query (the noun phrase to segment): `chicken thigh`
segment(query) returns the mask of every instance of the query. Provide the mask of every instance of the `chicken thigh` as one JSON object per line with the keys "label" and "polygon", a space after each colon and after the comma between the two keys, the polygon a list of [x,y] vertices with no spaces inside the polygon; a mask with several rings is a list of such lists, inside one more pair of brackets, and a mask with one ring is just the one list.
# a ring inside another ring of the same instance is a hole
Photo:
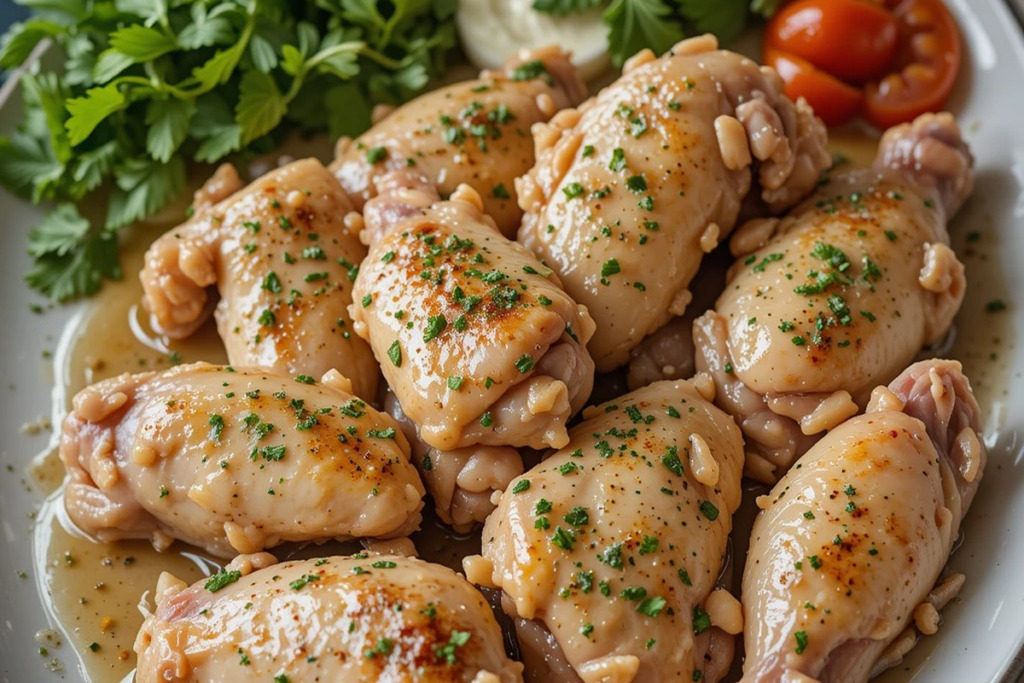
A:
{"label": "chicken thigh", "polygon": [[537,164],[517,184],[520,205],[526,212],[518,238],[559,275],[571,297],[588,307],[599,329],[589,346],[599,372],[626,364],[630,350],[674,316],[682,315],[692,298],[689,286],[702,260],[732,228],[755,179],[760,197],[772,211],[783,211],[811,191],[831,157],[825,152],[825,128],[802,99],[794,105],[782,93],[783,85],[776,73],[734,53],[718,50],[714,37],[706,36],[683,41],[660,59],[644,50],[626,64],[622,77],[577,109],[561,112],[546,126],[535,126]]}
{"label": "chicken thigh", "polygon": [[[197,196],[197,212],[191,220],[161,237],[150,247],[140,276],[154,328],[172,338],[188,337],[207,318],[211,309],[209,288],[216,284],[221,296],[214,315],[230,362],[240,366],[260,366],[284,374],[304,373],[315,377],[335,368],[349,378],[357,395],[372,399],[380,375],[367,344],[352,332],[348,310],[354,281],[366,250],[345,222],[353,206],[333,176],[317,161],[309,158],[277,169],[211,207],[207,191]],[[210,184],[223,186],[220,171]]]}
{"label": "chicken thigh", "polygon": [[474,188],[483,199],[485,213],[493,218],[503,234],[513,238],[523,215],[516,202],[514,179],[527,172],[535,160],[530,125],[549,120],[557,111],[579,103],[587,92],[567,54],[554,47],[531,51],[524,50],[499,72],[484,71],[479,79],[462,82],[427,93],[392,112],[354,142],[344,137],[337,146],[336,159],[330,167],[359,209],[376,194],[376,180],[392,171],[408,168],[420,174],[446,197],[462,183]]}
{"label": "chicken thigh", "polygon": [[[586,419],[572,430],[569,444],[513,482],[484,526],[481,558],[468,558],[464,564],[469,580],[502,589],[504,608],[516,621],[525,662],[564,659],[569,666],[555,680],[599,683],[718,681],[728,670],[732,657],[732,635],[743,629],[739,605],[725,590],[714,591],[725,552],[733,513],[740,502],[743,453],[740,432],[730,418],[712,405],[690,381],[663,381],[583,412]],[[536,653],[529,650],[550,643],[555,653]],[[708,378],[696,378],[703,391],[714,390]]]}
{"label": "chicken thigh", "polygon": [[401,426],[411,445],[412,460],[419,472],[425,487],[433,501],[438,518],[457,533],[466,534],[484,522],[496,506],[492,499],[494,492],[505,490],[510,482],[524,471],[523,459],[516,448],[509,446],[492,446],[476,445],[445,451],[433,448],[420,439],[416,425],[405,416],[394,392],[388,391],[384,401],[384,408]]}
{"label": "chicken thigh", "polygon": [[742,683],[864,683],[881,668],[898,662],[917,638],[912,629],[928,634],[936,632],[939,609],[962,584],[962,577],[954,576],[932,593],[982,477],[987,453],[980,439],[980,412],[957,362],[932,360],[911,366],[887,388],[876,389],[866,414],[848,420],[817,442],[759,503],[762,510],[755,523],[743,581],[746,658]]}
{"label": "chicken thigh", "polygon": [[557,277],[522,246],[503,237],[484,212],[480,196],[465,184],[446,201],[440,201],[436,191],[413,182],[412,190],[399,183],[367,204],[365,233],[373,243],[357,283],[352,311],[356,332],[368,340],[405,415],[418,426],[421,440],[443,452],[474,445],[500,446],[561,447],[568,441],[566,422],[585,403],[593,386],[593,364],[585,347],[594,330],[589,314],[562,290]]}
{"label": "chicken thigh", "polygon": [[138,656],[137,683],[176,681],[203,683],[239,681],[327,681],[341,683],[521,683],[522,665],[509,660],[504,652],[502,634],[486,601],[467,581],[449,569],[415,559],[392,556],[333,557],[276,563],[271,555],[240,556],[222,572],[189,587],[165,573],[161,576],[156,609],[145,621],[134,645]]}
{"label": "chicken thigh", "polygon": [[965,289],[964,270],[950,247],[946,224],[972,189],[972,158],[951,115],[929,115],[885,133],[874,168],[832,172],[819,190],[784,219],[756,220],[744,226],[732,239],[732,251],[740,258],[730,270],[728,282],[715,307],[695,322],[696,367],[715,377],[719,407],[734,415],[744,432],[748,450],[747,474],[764,482],[773,483],[826,430],[856,413],[874,387],[895,377],[923,347],[944,337],[961,303]]}
{"label": "chicken thigh", "polygon": [[283,542],[404,536],[418,528],[424,488],[409,458],[409,444],[393,420],[337,386],[348,384],[333,372],[321,384],[301,375],[296,381],[254,369],[231,369],[200,363],[157,373],[124,375],[95,384],[79,393],[63,426],[60,455],[70,476],[64,495],[69,518],[83,531],[104,541],[126,538],[150,538],[159,550],[178,538],[222,557],[265,549]]}

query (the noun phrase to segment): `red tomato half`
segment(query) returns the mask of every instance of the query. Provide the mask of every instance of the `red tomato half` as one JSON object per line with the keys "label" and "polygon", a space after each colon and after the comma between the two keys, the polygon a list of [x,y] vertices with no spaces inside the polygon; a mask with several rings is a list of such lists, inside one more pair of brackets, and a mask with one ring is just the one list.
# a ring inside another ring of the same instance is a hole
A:
{"label": "red tomato half", "polygon": [[892,14],[884,8],[858,0],[797,0],[781,9],[768,23],[765,33],[765,45],[804,59],[844,81],[855,83],[863,83],[879,76],[886,70],[896,53],[898,32],[896,22]]}
{"label": "red tomato half", "polygon": [[785,94],[793,101],[803,96],[821,119],[829,126],[839,125],[853,117],[860,109],[862,98],[860,90],[846,84],[805,60],[778,50],[766,47],[764,51],[764,63],[774,68],[786,83]]}
{"label": "red tomato half", "polygon": [[883,129],[911,120],[922,113],[941,109],[953,89],[960,67],[962,56],[961,38],[954,19],[941,0],[888,0],[887,4],[891,9],[897,23],[900,47],[892,72],[866,87],[865,116],[874,125]]}

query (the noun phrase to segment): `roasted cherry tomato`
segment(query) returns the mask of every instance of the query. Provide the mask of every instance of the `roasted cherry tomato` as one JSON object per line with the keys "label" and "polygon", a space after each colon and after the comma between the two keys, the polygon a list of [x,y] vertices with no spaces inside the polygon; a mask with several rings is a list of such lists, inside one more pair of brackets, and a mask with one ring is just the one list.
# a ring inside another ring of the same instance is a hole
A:
{"label": "roasted cherry tomato", "polygon": [[941,0],[887,0],[887,4],[896,20],[899,33],[899,51],[895,59],[891,73],[866,86],[864,114],[873,125],[883,129],[908,121],[925,112],[939,110],[948,98],[954,86],[960,67],[962,55],[961,41],[955,20]]}
{"label": "roasted cherry tomato", "polygon": [[764,38],[766,47],[775,48],[804,59],[844,81],[860,84],[880,76],[890,64],[897,51],[897,25],[892,13],[877,5],[859,0],[798,0],[783,7],[767,25]]}
{"label": "roasted cherry tomato", "polygon": [[838,125],[853,117],[860,109],[862,98],[861,91],[839,80],[805,60],[782,51],[766,47],[764,51],[764,63],[774,68],[786,83],[785,94],[791,99],[795,100],[803,96],[821,119],[829,126]]}

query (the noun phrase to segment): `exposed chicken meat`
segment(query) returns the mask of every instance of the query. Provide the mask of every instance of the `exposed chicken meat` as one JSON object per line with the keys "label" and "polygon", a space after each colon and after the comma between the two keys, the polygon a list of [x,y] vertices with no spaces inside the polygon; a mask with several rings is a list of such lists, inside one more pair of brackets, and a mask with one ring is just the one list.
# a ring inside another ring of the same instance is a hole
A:
{"label": "exposed chicken meat", "polygon": [[274,557],[264,554],[237,557],[222,573],[190,587],[166,574],[161,576],[157,609],[145,621],[134,645],[138,656],[137,682],[146,683],[174,680],[193,683],[244,681],[331,681],[349,683],[521,683],[521,665],[506,658],[499,628],[486,601],[467,581],[447,568],[414,559],[395,556],[330,557],[274,564]]}
{"label": "exposed chicken meat", "polygon": [[390,172],[408,168],[422,175],[446,197],[463,183],[472,187],[483,197],[484,209],[506,236],[513,237],[523,215],[516,202],[514,179],[528,171],[535,161],[530,126],[550,119],[557,111],[578,104],[587,93],[567,54],[554,47],[531,51],[524,50],[500,71],[484,71],[479,79],[459,83],[427,93],[395,110],[356,140],[341,139],[331,168],[358,207],[376,194],[375,181]]}
{"label": "exposed chicken meat", "polygon": [[755,523],[743,581],[746,656],[743,683],[864,683],[884,664],[896,663],[914,640],[913,628],[924,634],[934,633],[938,622],[937,609],[961,586],[962,578],[952,577],[932,593],[981,479],[987,455],[980,438],[980,412],[958,362],[924,361],[909,368],[888,387],[875,390],[867,414],[847,420],[818,442],[759,504],[763,510]]}
{"label": "exposed chicken meat", "polygon": [[782,220],[754,220],[735,234],[731,247],[738,259],[714,310],[699,318],[694,327],[698,371],[709,371],[718,386],[718,405],[735,416],[744,432],[749,454],[746,472],[760,481],[773,482],[824,432],[857,412],[874,386],[892,379],[925,346],[944,337],[965,295],[964,269],[950,248],[946,222],[972,189],[972,159],[951,115],[924,115],[912,124],[896,127],[884,136],[873,170],[834,171],[818,192]]}
{"label": "exposed chicken meat", "polygon": [[150,538],[159,550],[178,538],[220,556],[262,550],[283,542],[404,536],[418,528],[424,489],[409,459],[409,445],[394,421],[337,386],[346,382],[328,374],[325,385],[306,378],[296,381],[254,369],[228,369],[201,363],[155,373],[124,375],[95,384],[79,393],[63,426],[60,455],[70,475],[64,497],[69,517],[83,531],[103,541],[131,538]]}
{"label": "exposed chicken meat", "polygon": [[[731,419],[706,400],[691,382],[660,382],[583,412],[586,419],[572,430],[568,445],[511,483],[484,527],[481,557],[464,562],[469,579],[503,589],[505,610],[516,619],[526,661],[558,661],[558,657],[543,654],[552,645],[542,634],[548,630],[577,677],[586,682],[674,681],[717,680],[727,671],[731,657],[731,636],[743,629],[739,605],[726,591],[714,591],[731,527],[731,516],[740,502],[743,456],[741,434]],[[705,392],[713,387],[707,377],[699,380]]]}
{"label": "exposed chicken meat", "polygon": [[[523,247],[503,237],[484,213],[479,195],[465,184],[443,203],[432,189],[396,190],[371,199],[366,208],[368,233],[379,236],[363,265],[351,310],[358,333],[367,338],[404,413],[418,426],[421,439],[438,450],[450,451],[472,445],[561,447],[567,440],[566,422],[585,402],[593,386],[593,364],[584,346],[593,333],[593,323],[585,310],[564,293],[556,276]],[[402,217],[387,228],[373,225],[377,218]]]}
{"label": "exposed chicken meat", "polygon": [[773,211],[783,211],[811,191],[830,158],[824,148],[826,130],[803,100],[793,105],[782,93],[782,84],[776,73],[734,53],[718,50],[713,36],[684,40],[659,60],[646,50],[628,62],[621,78],[579,108],[559,113],[549,125],[534,127],[538,161],[529,174],[517,181],[520,205],[526,212],[518,238],[561,276],[568,293],[591,311],[599,330],[589,345],[599,371],[608,371],[627,362],[630,350],[676,315],[682,315],[692,298],[688,287],[702,260],[732,228],[744,199],[756,178],[762,198]]}
{"label": "exposed chicken meat", "polygon": [[467,533],[486,520],[495,507],[492,497],[495,491],[504,491],[512,480],[524,471],[523,461],[517,449],[509,446],[470,446],[450,451],[441,451],[431,447],[420,439],[415,424],[405,416],[394,393],[389,390],[384,402],[385,409],[401,426],[411,445],[413,462],[419,471],[424,484],[434,503],[437,516],[458,533]]}
{"label": "exposed chicken meat", "polygon": [[316,376],[335,368],[351,380],[356,395],[373,397],[379,375],[367,343],[353,334],[347,309],[352,300],[352,285],[366,251],[344,220],[353,207],[333,176],[315,159],[295,162],[268,174],[225,199],[224,195],[238,187],[237,173],[222,168],[196,197],[197,213],[190,221],[159,238],[149,249],[140,277],[154,328],[173,338],[187,337],[205,321],[211,310],[209,288],[216,285],[221,296],[214,315],[231,363],[241,366],[260,366],[285,374],[303,373]]}

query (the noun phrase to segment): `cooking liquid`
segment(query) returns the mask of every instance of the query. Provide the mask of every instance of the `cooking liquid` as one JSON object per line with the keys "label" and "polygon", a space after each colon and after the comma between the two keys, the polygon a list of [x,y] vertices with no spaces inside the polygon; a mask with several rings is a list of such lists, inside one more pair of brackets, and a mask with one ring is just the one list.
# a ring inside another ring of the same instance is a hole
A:
{"label": "cooking liquid", "polygon": [[[131,674],[136,662],[132,645],[143,618],[139,601],[152,607],[150,596],[162,571],[167,571],[190,583],[220,569],[221,563],[198,550],[179,543],[159,554],[146,542],[95,543],[76,530],[63,512],[61,480],[64,474],[56,452],[41,454],[34,466],[36,479],[52,493],[41,510],[35,533],[34,556],[36,573],[41,579],[52,622],[60,625],[79,660],[85,677],[93,683],[116,683]],[[140,304],[142,292],[137,276],[146,249],[154,239],[179,221],[172,219],[135,227],[127,236],[127,248],[123,255],[124,281],[106,284],[83,317],[71,321],[64,335],[64,351],[57,360],[58,380],[68,403],[75,392],[91,383],[120,373],[163,370],[178,362],[226,362],[226,356],[212,320],[187,340],[169,342],[152,332]],[[986,303],[1005,297],[997,260],[997,238],[986,210],[981,187],[952,225],[953,245],[967,267],[968,289],[964,304],[948,343],[929,354],[961,359],[987,421],[985,434],[994,436],[1002,425],[1009,376],[1005,369],[1015,347],[1008,314],[986,314]],[[461,570],[461,557],[480,551],[479,534],[458,537],[436,520],[428,500],[423,529],[412,537],[420,557]],[[723,581],[738,593],[742,575],[742,561],[756,510],[754,499],[764,488],[746,484],[744,504],[735,516],[729,564],[723,571]],[[837,131],[832,134],[831,148],[858,166],[871,164],[877,142],[860,131]],[[274,548],[279,558],[353,553],[359,545],[330,543],[319,546]],[[924,659],[939,639],[925,637],[904,663],[876,680],[894,683],[905,678],[905,670]],[[738,680],[743,648],[739,648],[730,680]],[[182,206],[164,214],[181,216]],[[950,567],[965,571],[968,567],[958,567],[955,555]]]}

